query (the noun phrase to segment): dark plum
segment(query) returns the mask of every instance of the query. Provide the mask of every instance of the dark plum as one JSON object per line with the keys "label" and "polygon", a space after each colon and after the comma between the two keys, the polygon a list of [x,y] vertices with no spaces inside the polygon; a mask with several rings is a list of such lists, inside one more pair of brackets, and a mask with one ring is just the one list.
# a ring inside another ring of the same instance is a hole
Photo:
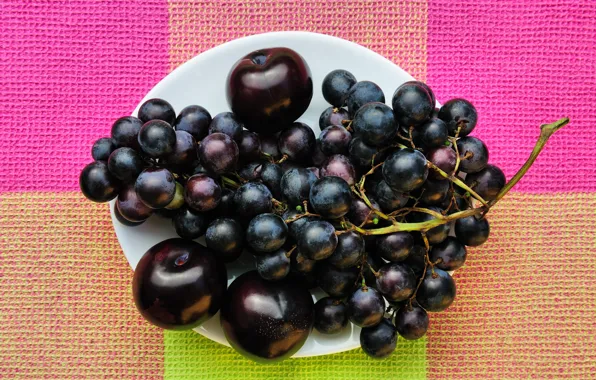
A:
{"label": "dark plum", "polygon": [[378,151],[376,147],[368,146],[360,136],[355,136],[351,141],[349,147],[349,156],[351,161],[357,166],[363,168],[368,168],[372,166],[372,162],[373,158]]}
{"label": "dark plum", "polygon": [[140,155],[134,149],[127,147],[122,147],[113,151],[108,160],[108,168],[113,175],[123,182],[130,183],[134,182],[138,176],[144,169],[144,162]]}
{"label": "dark plum", "polygon": [[262,278],[269,281],[278,281],[286,277],[290,271],[290,257],[286,255],[288,251],[282,247],[276,251],[255,257],[257,271]]}
{"label": "dark plum", "polygon": [[234,170],[238,161],[239,153],[238,147],[234,140],[227,135],[222,133],[213,133],[204,138],[199,145],[198,152],[200,160],[207,170],[219,174]]}
{"label": "dark plum", "polygon": [[407,305],[402,306],[397,312],[395,318],[395,325],[398,332],[403,338],[410,340],[414,340],[422,338],[427,332],[429,325],[429,318],[427,312],[422,308],[415,304],[411,306]]}
{"label": "dark plum", "polygon": [[353,267],[361,263],[362,257],[365,252],[365,245],[364,240],[360,234],[352,231],[343,233],[338,236],[338,241],[337,246],[332,255],[328,257],[328,262],[339,268],[344,268]]}
{"label": "dark plum", "polygon": [[126,116],[116,120],[112,126],[111,131],[111,138],[116,147],[130,147],[137,150],[140,149],[138,139],[138,135],[144,123],[138,118],[131,116]]}
{"label": "dark plum", "polygon": [[369,81],[360,81],[353,85],[347,93],[345,100],[349,113],[353,115],[364,105],[368,103],[375,102],[385,103],[384,93],[378,85]]}
{"label": "dark plum", "polygon": [[302,254],[311,259],[316,260],[321,260],[330,256],[335,249],[338,243],[338,238],[334,227],[329,222],[323,221],[314,221],[307,224],[301,229],[301,233],[297,240],[298,248]]}
{"label": "dark plum", "polygon": [[386,235],[382,235],[377,238],[376,245],[377,250],[376,251],[381,257],[388,261],[395,262],[403,261],[407,258],[414,246],[414,239],[411,233],[405,232],[394,232]]}
{"label": "dark plum", "polygon": [[373,146],[380,146],[388,144],[397,132],[397,126],[392,109],[383,103],[376,102],[372,102],[364,105],[358,109],[354,116],[352,126],[357,134],[362,137],[363,141],[367,144]]}
{"label": "dark plum", "polygon": [[406,300],[414,293],[416,286],[415,276],[412,270],[408,267],[402,264],[394,263],[383,265],[379,270],[376,280],[376,287],[385,297],[389,301],[396,302]]}
{"label": "dark plum", "polygon": [[135,182],[135,189],[141,201],[151,208],[158,209],[166,207],[174,198],[176,190],[176,182],[172,174],[169,170],[162,168],[147,168],[138,176]]}
{"label": "dark plum", "polygon": [[335,334],[340,332],[348,325],[347,306],[339,299],[328,297],[323,297],[316,302],[314,308],[314,328],[319,332],[323,334]]}
{"label": "dark plum", "polygon": [[281,188],[281,181],[283,174],[283,172],[280,166],[276,164],[268,162],[265,162],[262,166],[260,176],[262,181],[268,188],[271,192],[274,198],[279,199],[283,199],[283,194]]}
{"label": "dark plum", "polygon": [[457,98],[448,101],[439,109],[438,117],[446,123],[450,135],[454,136],[460,128],[459,137],[464,137],[471,133],[475,127],[477,122],[478,116],[476,109],[470,102],[464,99]]}
{"label": "dark plum", "polygon": [[402,149],[396,152],[383,163],[382,170],[383,178],[392,189],[397,192],[408,192],[422,186],[428,175],[427,161],[424,155],[418,151],[408,148]]}
{"label": "dark plum", "polygon": [[194,137],[196,141],[200,141],[207,136],[210,123],[212,119],[210,113],[203,107],[196,105],[192,105],[186,107],[180,111],[173,125],[174,129],[177,131],[185,131],[189,133]]}
{"label": "dark plum", "polygon": [[448,141],[448,129],[446,124],[440,119],[436,118],[432,118],[432,119],[413,129],[412,133],[413,141],[417,147],[421,147],[426,149],[430,149],[443,146],[446,141]]}
{"label": "dark plum", "polygon": [[467,255],[467,251],[464,245],[459,240],[449,235],[445,240],[432,246],[429,253],[430,262],[436,263],[434,267],[448,271],[452,271],[461,267],[465,262]]}
{"label": "dark plum", "polygon": [[110,155],[116,148],[115,144],[111,138],[100,138],[94,142],[91,152],[92,157],[96,161],[107,161]]}
{"label": "dark plum", "polygon": [[454,281],[448,272],[435,268],[434,271],[427,270],[425,277],[420,286],[416,295],[416,299],[420,305],[422,307],[428,312],[439,312],[444,310],[450,306],[454,300],[456,295],[456,287]]}
{"label": "dark plum", "polygon": [[239,153],[240,159],[250,161],[259,159],[261,156],[261,143],[258,134],[245,130],[243,130],[241,136],[240,140],[238,143]]}
{"label": "dark plum", "polygon": [[221,188],[217,182],[207,175],[201,174],[190,176],[187,181],[185,189],[185,200],[189,207],[201,212],[212,210],[217,207],[221,199]]}
{"label": "dark plum", "polygon": [[478,138],[470,136],[466,136],[457,140],[457,146],[460,157],[460,170],[466,173],[475,173],[485,168],[488,162],[489,154],[487,146]]}
{"label": "dark plum", "polygon": [[365,353],[372,358],[377,359],[382,359],[387,357],[393,353],[396,347],[398,337],[396,328],[389,319],[383,318],[380,323],[374,326],[363,328],[360,334],[360,345]]}
{"label": "dark plum", "polygon": [[163,158],[171,154],[174,150],[176,142],[176,134],[174,129],[167,122],[160,120],[151,120],[144,124],[138,134],[138,143],[143,152],[153,158]]}
{"label": "dark plum", "polygon": [[149,218],[152,214],[153,210],[142,202],[139,198],[133,186],[128,186],[120,191],[116,203],[116,207],[122,217],[130,222],[137,223],[142,222]]}
{"label": "dark plum", "polygon": [[244,237],[244,230],[240,224],[233,219],[227,218],[218,218],[211,222],[206,230],[205,237],[206,246],[213,251],[218,259],[220,259],[227,263],[232,262],[239,258],[243,251]]}
{"label": "dark plum", "polygon": [[166,101],[162,99],[157,98],[153,98],[146,101],[142,104],[138,112],[138,118],[144,123],[153,120],[161,120],[166,122],[171,125],[175,122],[176,118],[176,113],[171,104]]}
{"label": "dark plum", "polygon": [[312,184],[318,179],[313,172],[303,168],[293,168],[284,173],[281,179],[281,189],[283,196],[291,206],[302,205],[303,201],[308,200],[309,195]]}
{"label": "dark plum", "polygon": [[248,244],[254,251],[266,253],[275,251],[282,247],[286,240],[288,233],[288,228],[281,217],[272,213],[266,213],[255,216],[249,223],[246,234],[246,239]]}
{"label": "dark plum", "polygon": [[177,170],[187,170],[197,163],[198,160],[197,145],[195,138],[189,133],[185,131],[175,131],[176,141],[173,152],[166,156],[165,159],[166,163]]}
{"label": "dark plum", "polygon": [[349,158],[345,156],[340,154],[330,156],[321,166],[320,169],[320,176],[323,177],[332,176],[339,177],[346,181],[349,186],[353,186],[356,181],[356,171]]}
{"label": "dark plum", "polygon": [[360,327],[368,327],[376,325],[383,319],[385,311],[385,302],[382,295],[376,289],[367,287],[361,287],[356,290],[350,295],[346,301],[348,318],[351,322]]}
{"label": "dark plum", "polygon": [[241,121],[231,112],[223,112],[214,116],[209,126],[209,134],[218,133],[222,133],[227,135],[233,139],[237,144],[242,140],[243,128],[244,127]]}
{"label": "dark plum", "polygon": [[[448,174],[452,174],[455,168],[456,164],[457,155],[454,150],[454,149],[448,146],[444,146],[433,149],[426,154],[426,159]],[[429,173],[429,177],[436,180],[444,180],[444,177],[441,177],[436,171],[431,169]]]}
{"label": "dark plum", "polygon": [[318,138],[318,146],[323,153],[328,156],[336,154],[342,154],[344,155],[348,153],[349,144],[353,136],[343,126],[332,125],[322,130]]}
{"label": "dark plum", "polygon": [[420,82],[414,81],[409,81],[398,87],[393,95],[392,102],[393,111],[396,119],[400,126],[408,127],[413,126],[418,126],[428,121],[431,117],[434,110],[434,95],[428,86]]}
{"label": "dark plum", "polygon": [[407,194],[405,193],[393,191],[391,187],[390,187],[385,180],[378,182],[374,189],[375,200],[377,201],[383,211],[390,212],[394,211],[405,206],[410,198],[409,198]]}
{"label": "dark plum", "polygon": [[319,119],[319,123],[320,131],[330,126],[343,126],[343,120],[349,120],[350,118],[348,111],[343,108],[328,107],[330,108],[325,109],[321,115]]}
{"label": "dark plum", "polygon": [[84,196],[88,199],[95,202],[107,202],[115,198],[120,190],[121,184],[117,178],[111,174],[106,163],[102,161],[97,161],[87,165],[82,171],[79,177],[79,186]]}
{"label": "dark plum", "polygon": [[186,206],[184,206],[173,216],[172,221],[177,234],[182,238],[187,239],[197,239],[205,234],[209,223],[207,214],[194,210]]}
{"label": "dark plum", "polygon": [[356,287],[356,282],[358,279],[359,273],[359,269],[355,267],[340,269],[326,262],[322,262],[316,265],[316,273],[317,283],[324,292],[333,297],[337,297],[341,298],[346,297],[351,294]]}
{"label": "dark plum", "polygon": [[265,213],[270,213],[272,210],[272,194],[266,186],[260,183],[252,182],[248,182],[241,186],[237,189],[234,198],[235,212],[244,218],[251,219],[257,215]]}
{"label": "dark plum", "polygon": [[455,235],[460,242],[467,246],[478,246],[483,244],[488,239],[490,232],[490,226],[488,220],[484,217],[469,216],[471,217],[462,218],[455,221]]}
{"label": "dark plum", "polygon": [[346,70],[338,69],[332,71],[325,76],[322,83],[322,93],[325,100],[334,107],[342,107],[345,103],[348,92],[357,82],[355,76]]}
{"label": "dark plum", "polygon": [[343,179],[339,177],[330,176],[328,177],[323,177],[314,182],[310,189],[309,200],[310,205],[313,207],[315,212],[325,218],[332,219],[337,219],[347,214],[350,209],[352,199],[352,195],[348,183]]}
{"label": "dark plum", "polygon": [[281,132],[278,139],[278,146],[281,153],[288,156],[290,160],[300,163],[306,163],[311,162],[311,157],[316,144],[316,138],[311,128],[307,124],[296,122],[289,128]]}
{"label": "dark plum", "polygon": [[506,183],[506,179],[504,174],[501,169],[494,165],[488,164],[485,168],[478,172],[467,175],[465,179],[466,184],[486,201],[494,200]]}

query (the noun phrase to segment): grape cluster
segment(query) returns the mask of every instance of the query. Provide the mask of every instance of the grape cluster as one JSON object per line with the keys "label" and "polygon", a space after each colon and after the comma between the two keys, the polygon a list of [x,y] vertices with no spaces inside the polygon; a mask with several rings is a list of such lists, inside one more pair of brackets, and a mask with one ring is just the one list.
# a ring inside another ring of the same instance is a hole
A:
{"label": "grape cluster", "polygon": [[428,312],[444,311],[455,300],[456,288],[450,273],[465,264],[468,246],[479,246],[487,240],[491,227],[484,215],[505,185],[505,174],[489,162],[488,146],[472,134],[479,118],[473,104],[463,99],[452,99],[436,110],[434,93],[425,83],[413,81],[402,84],[393,95],[390,108],[385,102],[385,94],[375,82],[359,81],[346,70],[335,70],[325,77],[321,90],[330,107],[323,111],[318,122],[322,132],[317,137],[309,126],[297,121],[274,135],[258,134],[245,129],[243,122],[235,113],[225,112],[212,117],[205,108],[193,104],[176,113],[167,100],[151,99],[142,104],[137,117],[122,117],[113,124],[110,138],[101,138],[92,145],[93,161],[82,170],[79,184],[84,195],[95,203],[116,199],[115,215],[120,222],[132,227],[140,225],[154,213],[170,219],[178,235],[186,240],[205,236],[206,245],[224,263],[234,262],[245,249],[254,255],[256,270],[264,280],[275,281],[290,277],[309,290],[319,286],[328,296],[315,303],[314,329],[324,334],[337,334],[350,322],[362,328],[360,338],[362,349],[373,358],[387,357],[395,348],[398,335],[408,340],[424,337],[429,325]]}

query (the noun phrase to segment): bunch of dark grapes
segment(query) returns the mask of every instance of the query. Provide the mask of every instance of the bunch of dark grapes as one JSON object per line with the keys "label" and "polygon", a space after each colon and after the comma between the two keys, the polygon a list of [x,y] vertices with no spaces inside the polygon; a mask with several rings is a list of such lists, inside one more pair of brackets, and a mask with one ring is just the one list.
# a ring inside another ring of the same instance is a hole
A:
{"label": "bunch of dark grapes", "polygon": [[[395,349],[397,338],[418,339],[424,336],[429,326],[429,312],[441,312],[452,304],[457,290],[449,272],[462,267],[467,257],[467,246],[479,246],[488,239],[490,226],[483,213],[462,214],[494,200],[506,183],[501,169],[489,163],[488,147],[472,134],[479,118],[473,104],[463,99],[452,99],[436,110],[434,94],[426,84],[414,81],[405,83],[395,90],[389,107],[378,84],[358,80],[346,70],[335,70],[325,77],[321,91],[331,106],[323,111],[318,122],[322,132],[317,136],[309,126],[298,121],[274,135],[260,135],[245,129],[242,121],[230,111],[212,117],[206,109],[197,105],[189,106],[177,113],[165,99],[150,99],[141,106],[137,117],[122,117],[113,124],[110,137],[98,139],[92,147],[93,162],[85,167],[80,176],[80,189],[90,201],[105,202],[115,198],[118,221],[130,226],[140,225],[154,214],[170,218],[179,237],[193,240],[205,235],[206,246],[226,263],[236,260],[245,249],[254,255],[257,272],[266,280],[275,281],[291,276],[309,289],[319,287],[329,295],[315,304],[315,327],[320,333],[335,334],[346,328],[349,322],[361,327],[360,339],[363,350],[374,358],[386,357]],[[463,215],[448,222],[442,220],[457,212]]]}

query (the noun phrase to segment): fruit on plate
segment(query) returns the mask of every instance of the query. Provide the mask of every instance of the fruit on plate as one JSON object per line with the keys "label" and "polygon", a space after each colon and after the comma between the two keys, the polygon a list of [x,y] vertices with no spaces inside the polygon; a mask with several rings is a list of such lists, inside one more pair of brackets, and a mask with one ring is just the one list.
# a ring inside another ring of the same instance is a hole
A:
{"label": "fruit on plate", "polygon": [[133,281],[133,296],[137,308],[143,317],[155,325],[165,329],[182,330],[196,328],[216,314],[222,305],[227,284],[227,275],[225,266],[217,260],[211,251],[197,243],[178,238],[163,241],[150,248],[143,256],[135,269]]}
{"label": "fruit on plate", "polygon": [[[529,159],[510,180],[490,159],[488,146],[473,134],[478,123],[478,112],[471,102],[460,98],[449,100],[438,110],[433,89],[419,81],[406,82],[395,90],[389,107],[379,84],[357,78],[345,69],[334,70],[322,79],[320,90],[330,106],[322,110],[318,121],[322,132],[317,137],[305,120],[297,120],[309,106],[314,87],[308,65],[298,53],[287,48],[270,48],[249,53],[232,67],[225,84],[230,110],[214,115],[200,105],[185,105],[178,114],[167,100],[154,98],[142,103],[138,115],[116,119],[109,138],[99,138],[91,148],[94,161],[82,170],[79,181],[83,195],[95,202],[115,201],[116,222],[134,229],[156,216],[170,219],[180,239],[169,239],[151,248],[140,261],[134,276],[134,299],[142,315],[156,326],[173,329],[195,328],[221,308],[221,325],[230,344],[245,357],[261,362],[281,361],[297,352],[306,340],[313,326],[322,334],[339,334],[351,323],[361,327],[360,340],[363,351],[372,358],[387,358],[395,348],[398,336],[411,340],[423,338],[429,326],[429,313],[445,311],[455,300],[457,285],[449,272],[464,266],[470,246],[478,247],[488,240],[490,228],[486,213],[524,176],[552,134],[569,122],[567,118],[541,127],[541,135]],[[255,265],[234,281],[226,293],[226,265],[238,259],[245,250],[254,256]],[[327,295],[314,305],[310,291],[317,286]],[[204,237],[208,249],[191,240]]]}

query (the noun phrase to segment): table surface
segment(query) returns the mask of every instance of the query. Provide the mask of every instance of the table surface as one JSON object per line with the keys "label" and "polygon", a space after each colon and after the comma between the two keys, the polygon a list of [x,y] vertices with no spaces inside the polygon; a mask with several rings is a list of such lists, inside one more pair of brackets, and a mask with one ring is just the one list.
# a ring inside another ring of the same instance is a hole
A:
{"label": "table surface", "polygon": [[[411,379],[596,378],[596,115],[593,104],[596,93],[596,2],[590,0],[526,1],[513,0],[441,1],[262,1],[256,0],[211,2],[151,0],[138,1],[78,0],[49,2],[4,0],[0,8],[1,42],[0,79],[0,279],[0,377],[8,378],[335,379]],[[142,96],[171,70],[202,51],[240,36],[279,30],[306,30],[333,35],[357,42],[385,56],[431,86],[441,103],[458,95],[474,102],[481,116],[475,134],[490,146],[490,160],[511,177],[529,154],[540,125],[569,115],[572,123],[554,137],[525,178],[490,216],[492,236],[484,246],[470,250],[466,265],[455,274],[459,295],[450,310],[432,315],[428,336],[416,342],[399,341],[396,354],[386,361],[370,361],[360,349],[324,357],[291,360],[267,366],[253,364],[230,350],[191,332],[164,332],[144,322],[133,307],[130,288],[132,273],[118,245],[105,204],[92,204],[79,195],[77,179],[81,168],[91,160],[90,147],[95,139],[108,135],[112,120],[130,113]]]}

